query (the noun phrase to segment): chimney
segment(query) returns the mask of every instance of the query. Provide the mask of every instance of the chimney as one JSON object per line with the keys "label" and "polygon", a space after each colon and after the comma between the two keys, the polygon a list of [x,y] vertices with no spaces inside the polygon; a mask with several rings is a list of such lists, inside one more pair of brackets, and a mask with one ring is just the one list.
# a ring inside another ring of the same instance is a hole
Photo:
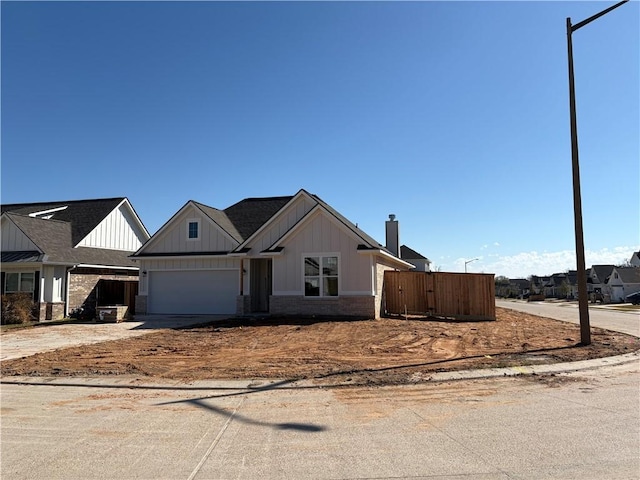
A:
{"label": "chimney", "polygon": [[399,258],[399,252],[400,248],[399,241],[399,229],[398,222],[394,219],[397,217],[393,214],[389,214],[389,220],[385,222],[386,240],[386,248],[392,253]]}

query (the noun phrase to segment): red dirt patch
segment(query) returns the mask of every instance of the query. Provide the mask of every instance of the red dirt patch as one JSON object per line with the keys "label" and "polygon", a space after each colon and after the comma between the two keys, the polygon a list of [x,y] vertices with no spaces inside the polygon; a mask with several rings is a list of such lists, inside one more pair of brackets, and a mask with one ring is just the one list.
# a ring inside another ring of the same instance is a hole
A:
{"label": "red dirt patch", "polygon": [[579,326],[510,310],[497,308],[497,321],[466,322],[431,319],[390,319],[355,321],[323,321],[306,319],[233,319],[209,325],[175,330],[162,330],[139,337],[57,350],[19,359],[2,362],[2,375],[55,376],[86,376],[132,374],[181,380],[277,378],[292,379],[312,378],[318,381],[366,383],[403,383],[427,376],[429,372],[580,360],[628,353],[640,349],[640,339],[628,335],[592,328],[592,345],[579,347],[580,335]]}

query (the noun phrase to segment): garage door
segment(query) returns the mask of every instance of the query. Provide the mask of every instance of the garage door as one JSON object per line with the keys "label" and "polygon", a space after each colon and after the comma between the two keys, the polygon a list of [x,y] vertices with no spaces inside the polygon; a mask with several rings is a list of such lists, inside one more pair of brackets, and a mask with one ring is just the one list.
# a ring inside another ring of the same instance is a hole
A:
{"label": "garage door", "polygon": [[216,270],[212,271],[183,271],[149,272],[148,312],[156,314],[236,314],[236,297],[239,293],[239,272],[235,270]]}

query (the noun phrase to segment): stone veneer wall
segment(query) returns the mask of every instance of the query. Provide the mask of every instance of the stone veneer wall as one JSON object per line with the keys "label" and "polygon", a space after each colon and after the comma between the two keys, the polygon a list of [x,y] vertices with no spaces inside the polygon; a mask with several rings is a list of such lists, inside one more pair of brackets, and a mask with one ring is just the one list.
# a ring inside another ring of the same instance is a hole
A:
{"label": "stone veneer wall", "polygon": [[251,313],[251,295],[238,295],[236,299],[236,315],[242,315]]}
{"label": "stone veneer wall", "polygon": [[97,301],[95,288],[101,279],[108,280],[135,281],[139,278],[136,271],[134,275],[120,275],[96,273],[75,273],[71,272],[69,283],[69,313],[78,307],[87,306],[95,310]]}
{"label": "stone veneer wall", "polygon": [[40,322],[59,320],[64,319],[65,315],[65,302],[42,302],[37,305],[34,314],[37,315],[36,320]]}
{"label": "stone veneer wall", "polygon": [[270,313],[273,315],[298,315],[337,316],[372,318],[376,318],[376,300],[374,296],[348,296],[316,298],[306,298],[303,296],[270,296]]}
{"label": "stone veneer wall", "polygon": [[148,297],[145,295],[136,295],[135,302],[135,310],[136,314],[146,314],[147,312],[147,301]]}

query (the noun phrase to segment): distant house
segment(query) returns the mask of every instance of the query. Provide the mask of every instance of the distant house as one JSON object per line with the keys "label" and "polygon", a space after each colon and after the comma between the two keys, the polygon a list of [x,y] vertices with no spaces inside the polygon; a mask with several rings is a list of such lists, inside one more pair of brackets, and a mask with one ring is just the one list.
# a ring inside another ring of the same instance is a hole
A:
{"label": "distant house", "polygon": [[531,281],[527,279],[509,279],[509,286],[510,296],[518,298],[527,298],[530,292]]}
{"label": "distant house", "polygon": [[587,285],[589,294],[601,294],[604,296],[609,296],[610,292],[607,283],[608,279],[615,267],[614,265],[594,265],[589,269],[587,271]]}
{"label": "distant house", "polygon": [[627,295],[640,291],[640,267],[614,267],[611,274],[608,279],[607,286],[613,303],[624,302]]}
{"label": "distant house", "polygon": [[19,292],[28,293],[37,305],[36,316],[38,320],[55,320],[68,316],[71,311],[80,307],[94,311],[99,302],[105,305],[127,305],[133,308],[138,279],[138,266],[129,258],[150,236],[127,198],[117,198],[2,205],[1,226],[1,290],[3,295]]}
{"label": "distant house", "polygon": [[554,273],[547,281],[545,287],[545,294],[547,297],[569,299],[577,298],[577,271],[571,270],[564,273]]}
{"label": "distant house", "polygon": [[635,252],[633,253],[629,263],[631,264],[629,265],[636,267],[640,267],[640,250],[639,252]]}
{"label": "distant house", "polygon": [[380,317],[384,270],[408,270],[414,266],[392,253],[317,196],[301,190],[293,196],[248,198],[224,209],[218,209],[190,200],[180,209],[132,257],[141,267],[140,287],[136,305],[136,312],[152,314],[235,314],[266,313],[277,315],[334,315]]}
{"label": "distant house", "polygon": [[432,262],[426,257],[405,245],[401,245],[400,250],[400,257],[416,267],[412,270],[428,272],[430,271],[430,266]]}

